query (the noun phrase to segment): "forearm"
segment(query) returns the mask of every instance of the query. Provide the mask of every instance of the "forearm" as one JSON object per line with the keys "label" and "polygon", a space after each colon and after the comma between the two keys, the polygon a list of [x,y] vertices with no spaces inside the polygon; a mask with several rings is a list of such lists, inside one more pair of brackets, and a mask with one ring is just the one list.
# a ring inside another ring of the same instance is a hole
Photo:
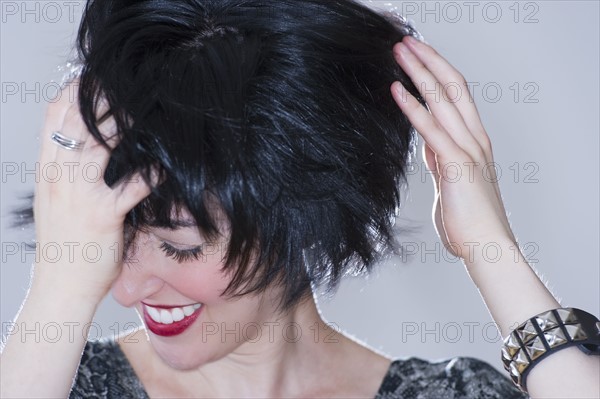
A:
{"label": "forearm", "polygon": [[97,306],[84,296],[78,296],[59,286],[51,287],[32,287],[16,319],[15,334],[9,336],[1,356],[0,374],[2,383],[1,398],[13,398],[68,397],[87,337],[87,331]]}
{"label": "forearm", "polygon": [[[473,256],[464,260],[468,271],[479,290],[492,316],[499,328],[504,338],[520,323],[539,313],[561,306],[527,263],[515,244],[509,240],[499,240],[496,242],[501,250],[493,263],[474,252]],[[527,387],[531,398],[600,398],[600,357],[586,355],[577,348],[571,347],[556,352],[539,363],[531,370],[527,378]]]}

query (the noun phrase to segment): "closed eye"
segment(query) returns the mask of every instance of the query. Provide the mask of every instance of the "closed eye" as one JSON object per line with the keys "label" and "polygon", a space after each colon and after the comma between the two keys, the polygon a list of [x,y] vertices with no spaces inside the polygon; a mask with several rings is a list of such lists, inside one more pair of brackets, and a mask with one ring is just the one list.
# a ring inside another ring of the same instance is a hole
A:
{"label": "closed eye", "polygon": [[202,254],[202,250],[201,246],[194,247],[189,249],[179,249],[174,247],[168,243],[163,241],[160,246],[161,250],[168,256],[174,259],[179,263],[183,263],[188,261],[197,260]]}

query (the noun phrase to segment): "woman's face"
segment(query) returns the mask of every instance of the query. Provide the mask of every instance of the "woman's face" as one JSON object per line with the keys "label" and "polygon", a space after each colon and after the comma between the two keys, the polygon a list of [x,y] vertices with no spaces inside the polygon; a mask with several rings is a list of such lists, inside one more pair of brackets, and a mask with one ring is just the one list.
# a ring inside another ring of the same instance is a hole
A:
{"label": "woman's face", "polygon": [[[257,340],[258,327],[272,317],[274,310],[271,301],[264,300],[270,294],[248,295],[233,299],[220,296],[231,280],[231,274],[222,272],[228,234],[223,234],[217,242],[207,242],[194,225],[173,230],[162,228],[148,228],[138,232],[129,252],[127,261],[112,288],[112,293],[117,302],[126,307],[134,307],[144,321],[152,345],[159,356],[170,366],[177,369],[190,369],[220,358],[232,352],[244,342]],[[193,220],[186,212],[179,217],[186,221]],[[227,225],[220,223],[221,232],[228,231]]]}

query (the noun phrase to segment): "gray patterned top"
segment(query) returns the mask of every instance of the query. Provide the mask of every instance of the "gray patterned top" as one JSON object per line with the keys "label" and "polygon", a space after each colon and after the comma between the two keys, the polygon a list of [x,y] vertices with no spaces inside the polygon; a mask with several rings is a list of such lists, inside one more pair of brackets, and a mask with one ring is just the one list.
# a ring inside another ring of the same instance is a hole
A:
{"label": "gray patterned top", "polygon": [[[483,361],[468,357],[457,357],[435,362],[430,362],[414,357],[394,360],[383,380],[375,399],[456,399],[460,398],[525,399],[529,397],[518,390],[508,378]],[[86,344],[70,395],[71,399],[79,398],[92,399],[96,398],[119,399],[137,398],[145,399],[149,397],[124,354],[113,339],[104,338],[96,341],[90,341]]]}

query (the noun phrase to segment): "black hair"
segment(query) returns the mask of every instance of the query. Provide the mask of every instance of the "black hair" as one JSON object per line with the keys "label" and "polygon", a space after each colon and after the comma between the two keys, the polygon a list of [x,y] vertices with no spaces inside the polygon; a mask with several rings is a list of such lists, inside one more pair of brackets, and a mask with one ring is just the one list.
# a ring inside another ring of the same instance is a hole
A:
{"label": "black hair", "polygon": [[392,47],[406,35],[419,34],[400,18],[375,11],[353,0],[137,0],[88,0],[76,41],[80,66],[79,102],[84,122],[97,141],[106,144],[98,128],[97,103],[105,99],[117,125],[120,143],[112,152],[105,180],[110,185],[136,170],[149,182],[151,170],[157,167],[164,181],[126,216],[126,224],[133,232],[145,226],[176,227],[172,209],[187,209],[208,241],[220,235],[211,201],[215,199],[231,228],[224,256],[224,269],[234,274],[224,294],[239,295],[262,292],[274,284],[282,287],[281,307],[288,310],[311,292],[311,285],[326,283],[333,289],[345,273],[368,271],[384,252],[397,249],[393,217],[399,205],[415,137],[412,127],[391,96],[390,85],[397,79],[424,104],[414,85],[393,58]]}

